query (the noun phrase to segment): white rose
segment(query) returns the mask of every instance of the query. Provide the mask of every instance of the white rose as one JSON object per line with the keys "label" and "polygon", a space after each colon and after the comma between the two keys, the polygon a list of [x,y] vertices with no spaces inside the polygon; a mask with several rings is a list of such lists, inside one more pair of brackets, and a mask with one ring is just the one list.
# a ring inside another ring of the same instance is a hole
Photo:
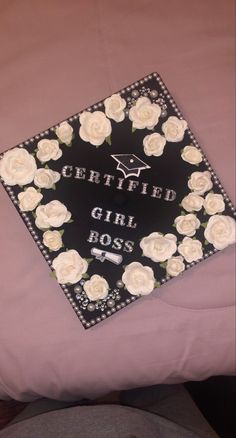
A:
{"label": "white rose", "polygon": [[162,124],[162,130],[164,133],[165,137],[168,142],[179,142],[183,140],[185,131],[187,128],[187,122],[184,120],[179,119],[175,116],[170,116],[167,120],[167,121]]}
{"label": "white rose", "polygon": [[153,290],[155,286],[155,281],[154,274],[152,268],[145,266],[138,262],[133,262],[125,267],[125,270],[122,276],[122,280],[126,288],[130,294],[135,295],[146,295],[150,294]]}
{"label": "white rose", "polygon": [[202,155],[199,149],[194,146],[188,145],[190,146],[185,146],[181,154],[182,159],[187,162],[194,165],[199,164],[202,160]]}
{"label": "white rose", "polygon": [[157,232],[153,232],[148,236],[143,238],[140,243],[140,246],[143,251],[143,255],[149,258],[155,262],[164,262],[169,258],[176,252],[177,246],[176,244],[177,240],[176,236],[172,234],[163,235]]}
{"label": "white rose", "polygon": [[17,147],[13,149],[6,152],[3,157],[0,161],[0,175],[6,184],[12,186],[17,184],[20,185],[24,185],[32,182],[35,172],[37,168],[35,160],[33,156],[29,154],[27,150]]}
{"label": "white rose", "polygon": [[110,121],[102,111],[95,111],[92,113],[85,111],[79,116],[81,126],[79,130],[79,134],[83,141],[89,142],[93,145],[100,146],[111,133],[112,130]]}
{"label": "white rose", "polygon": [[35,175],[34,179],[34,183],[37,187],[41,188],[45,188],[49,189],[53,187],[55,183],[59,181],[61,177],[59,172],[54,171],[50,169],[39,168],[36,172]]}
{"label": "white rose", "polygon": [[88,264],[86,260],[82,258],[76,250],[70,250],[60,253],[53,261],[52,266],[55,271],[57,279],[60,284],[69,284],[67,283],[73,284],[77,283],[82,277],[85,272],[86,272],[88,268]]}
{"label": "white rose", "polygon": [[194,193],[190,193],[185,197],[184,197],[181,203],[182,207],[187,211],[189,212],[196,211],[200,211],[203,205],[204,199],[200,196],[193,192]]}
{"label": "white rose", "polygon": [[177,276],[185,270],[185,265],[183,262],[183,257],[181,256],[177,256],[169,259],[168,259],[166,267],[167,274],[173,277]]}
{"label": "white rose", "polygon": [[70,145],[72,140],[73,133],[73,129],[71,125],[66,121],[64,121],[56,128],[56,132],[55,130],[57,136],[61,142],[67,144],[65,145]]}
{"label": "white rose", "polygon": [[116,121],[116,122],[120,122],[124,120],[125,116],[124,109],[126,106],[126,101],[118,94],[113,94],[113,95],[104,100],[105,110],[106,116]]}
{"label": "white rose", "polygon": [[223,215],[215,215],[210,217],[205,230],[204,235],[207,241],[211,243],[217,250],[221,250],[225,248],[229,245],[234,243],[236,238],[236,225],[235,221],[232,217]]}
{"label": "white rose", "polygon": [[200,226],[200,222],[196,215],[190,213],[190,214],[185,215],[181,215],[177,217],[176,217],[174,222],[176,226],[176,230],[177,230],[179,234],[185,235],[190,237],[191,236],[195,235],[196,231]]}
{"label": "white rose", "polygon": [[19,207],[21,211],[30,211],[34,210],[43,197],[41,193],[40,193],[33,187],[29,187],[24,191],[20,192],[18,195],[19,203]]}
{"label": "white rose", "polygon": [[153,129],[156,124],[158,123],[159,117],[161,113],[161,107],[157,104],[152,103],[149,98],[145,97],[141,97],[137,99],[137,100],[135,105],[130,108],[129,113],[129,119],[133,122],[131,127],[138,129],[142,129],[146,128],[149,129]]}
{"label": "white rose", "polygon": [[182,242],[178,247],[178,251],[184,258],[188,263],[199,260],[203,256],[202,245],[202,244],[199,240],[190,238],[191,237],[184,237],[184,238]]}
{"label": "white rose", "polygon": [[96,274],[91,276],[90,280],[86,281],[83,287],[89,299],[89,300],[93,301],[106,298],[108,294],[109,286],[107,282],[104,278],[99,275],[96,275]]}
{"label": "white rose", "polygon": [[207,191],[212,190],[210,189],[214,186],[211,180],[211,175],[209,171],[204,171],[202,172],[193,172],[188,182],[188,187],[198,195],[202,195]]}
{"label": "white rose", "polygon": [[36,155],[39,160],[44,163],[52,159],[52,160],[56,160],[58,159],[62,156],[62,152],[60,148],[59,149],[59,144],[57,140],[56,140],[43,139],[39,141],[37,145],[38,149]]}
{"label": "white rose", "polygon": [[71,213],[67,210],[66,206],[59,201],[55,200],[52,201],[45,205],[38,206],[36,210],[36,218],[35,223],[38,228],[42,229],[46,229],[51,227],[59,227],[64,223],[69,221],[71,217]]}
{"label": "white rose", "polygon": [[144,139],[143,141],[144,151],[147,156],[151,156],[152,155],[157,156],[161,156],[163,153],[164,148],[166,143],[166,141],[164,137],[157,133],[152,133],[154,134],[147,135]]}
{"label": "white rose", "polygon": [[44,245],[48,247],[51,251],[58,251],[63,245],[63,244],[60,232],[56,230],[53,231],[49,230],[43,233],[43,241]]}
{"label": "white rose", "polygon": [[216,213],[220,213],[224,211],[225,209],[225,205],[223,196],[221,194],[209,193],[208,193],[204,201],[203,205],[207,214],[210,215],[215,215]]}

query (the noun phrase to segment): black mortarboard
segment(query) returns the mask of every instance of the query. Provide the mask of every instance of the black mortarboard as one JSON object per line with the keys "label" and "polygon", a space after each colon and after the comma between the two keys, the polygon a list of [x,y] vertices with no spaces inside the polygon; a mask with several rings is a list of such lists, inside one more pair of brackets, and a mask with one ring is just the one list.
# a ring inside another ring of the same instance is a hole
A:
{"label": "black mortarboard", "polygon": [[111,157],[115,159],[118,163],[117,168],[119,170],[124,174],[125,178],[127,178],[130,176],[135,176],[139,177],[141,170],[148,169],[150,169],[150,166],[148,165],[134,154],[118,154],[116,155],[111,155]]}
{"label": "black mortarboard", "polygon": [[[209,163],[159,75],[154,73],[130,85],[130,86],[41,133],[4,153],[0,162],[0,178],[6,190],[50,268],[69,302],[85,328],[93,326],[134,301],[142,295],[146,295],[183,271],[233,242],[233,206]],[[211,232],[215,227],[225,233],[222,237]],[[218,202],[210,202],[216,194]]]}

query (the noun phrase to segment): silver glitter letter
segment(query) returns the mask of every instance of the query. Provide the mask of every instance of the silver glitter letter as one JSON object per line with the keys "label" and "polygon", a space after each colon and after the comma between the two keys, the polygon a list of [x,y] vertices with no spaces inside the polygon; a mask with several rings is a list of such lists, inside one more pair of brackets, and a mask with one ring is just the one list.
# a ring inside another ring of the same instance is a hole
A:
{"label": "silver glitter letter", "polygon": [[73,166],[68,165],[64,165],[66,166],[63,166],[62,170],[61,174],[62,172],[62,176],[68,178],[72,176],[72,172]]}
{"label": "silver glitter letter", "polygon": [[95,182],[96,184],[100,183],[100,178],[99,180],[100,174],[100,173],[96,171],[92,170],[90,170],[90,176],[88,180],[90,182]]}
{"label": "silver glitter letter", "polygon": [[176,197],[176,192],[174,190],[170,189],[166,189],[166,191],[165,195],[164,200],[169,201],[174,201]]}
{"label": "silver glitter letter", "polygon": [[91,211],[91,216],[95,219],[101,220],[102,214],[102,208],[96,207]]}
{"label": "silver glitter letter", "polygon": [[88,239],[87,240],[88,242],[93,243],[97,243],[98,241],[99,233],[96,231],[90,230],[90,235]]}
{"label": "silver glitter letter", "polygon": [[153,191],[151,197],[157,198],[161,198],[163,189],[161,187],[153,186]]}
{"label": "silver glitter letter", "polygon": [[76,171],[75,178],[80,179],[85,179],[85,173],[86,169],[84,168],[82,168],[76,167]]}

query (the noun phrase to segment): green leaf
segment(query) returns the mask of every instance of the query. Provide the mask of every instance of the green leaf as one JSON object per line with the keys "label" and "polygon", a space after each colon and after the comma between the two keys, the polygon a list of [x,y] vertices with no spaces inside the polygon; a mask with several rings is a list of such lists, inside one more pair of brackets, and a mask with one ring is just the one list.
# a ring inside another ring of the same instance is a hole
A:
{"label": "green leaf", "polygon": [[64,232],[64,229],[60,229],[62,230],[59,230],[60,235],[63,236]]}
{"label": "green leaf", "polygon": [[132,132],[133,134],[136,130],[137,129],[132,126]]}
{"label": "green leaf", "polygon": [[56,278],[54,279],[58,278],[56,276],[56,271],[51,271],[50,276],[52,278]]}
{"label": "green leaf", "polygon": [[186,215],[186,212],[182,211],[181,212],[182,217],[184,215]]}
{"label": "green leaf", "polygon": [[85,259],[89,265],[93,260],[93,258],[85,258]]}
{"label": "green leaf", "polygon": [[41,189],[39,188],[38,187],[37,192],[41,193]]}
{"label": "green leaf", "polygon": [[164,263],[160,263],[159,266],[164,269],[166,269],[167,263],[168,262],[162,262]]}
{"label": "green leaf", "polygon": [[182,148],[180,151],[181,155],[184,149]]}
{"label": "green leaf", "polygon": [[154,283],[155,288],[159,288],[161,285],[162,284],[158,281],[155,281],[155,285]]}
{"label": "green leaf", "polygon": [[207,223],[209,222],[205,222],[201,223],[201,225],[204,229],[205,228],[207,227]]}
{"label": "green leaf", "polygon": [[176,224],[172,224],[172,226],[176,228]]}
{"label": "green leaf", "polygon": [[72,147],[72,142],[68,144],[65,145],[68,147]]}
{"label": "green leaf", "polygon": [[32,211],[32,214],[35,219],[36,217],[36,213]]}
{"label": "green leaf", "polygon": [[51,189],[56,190],[56,185],[54,183],[51,188]]}
{"label": "green leaf", "polygon": [[111,146],[111,135],[107,137],[106,137],[105,141]]}
{"label": "green leaf", "polygon": [[49,169],[49,166],[47,164],[43,167],[46,169]]}
{"label": "green leaf", "polygon": [[83,279],[87,279],[90,278],[88,274],[87,273],[86,271],[82,276]]}
{"label": "green leaf", "polygon": [[67,222],[65,223],[73,223],[74,221],[75,220],[71,219]]}
{"label": "green leaf", "polygon": [[209,243],[206,239],[204,242],[204,245],[208,245]]}

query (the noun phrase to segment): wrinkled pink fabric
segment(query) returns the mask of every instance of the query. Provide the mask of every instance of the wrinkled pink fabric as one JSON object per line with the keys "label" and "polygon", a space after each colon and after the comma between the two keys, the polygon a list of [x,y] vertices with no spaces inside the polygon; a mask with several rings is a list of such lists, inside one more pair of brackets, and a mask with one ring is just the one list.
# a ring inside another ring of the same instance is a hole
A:
{"label": "wrinkled pink fabric", "polygon": [[[23,1],[0,2],[0,150],[3,151],[153,71],[159,72],[170,89],[231,198],[234,196],[234,0],[165,1],[151,0],[105,0],[75,1],[49,0],[42,2],[27,0]],[[0,297],[0,399],[32,400],[42,396],[66,400],[99,396],[109,391],[164,382],[169,383],[203,379],[215,374],[233,374],[235,370],[234,248],[230,247],[191,269],[149,296],[141,299],[102,323],[88,330],[84,330],[56,282],[49,275],[49,269],[5,191],[0,187],[1,292]]]}

